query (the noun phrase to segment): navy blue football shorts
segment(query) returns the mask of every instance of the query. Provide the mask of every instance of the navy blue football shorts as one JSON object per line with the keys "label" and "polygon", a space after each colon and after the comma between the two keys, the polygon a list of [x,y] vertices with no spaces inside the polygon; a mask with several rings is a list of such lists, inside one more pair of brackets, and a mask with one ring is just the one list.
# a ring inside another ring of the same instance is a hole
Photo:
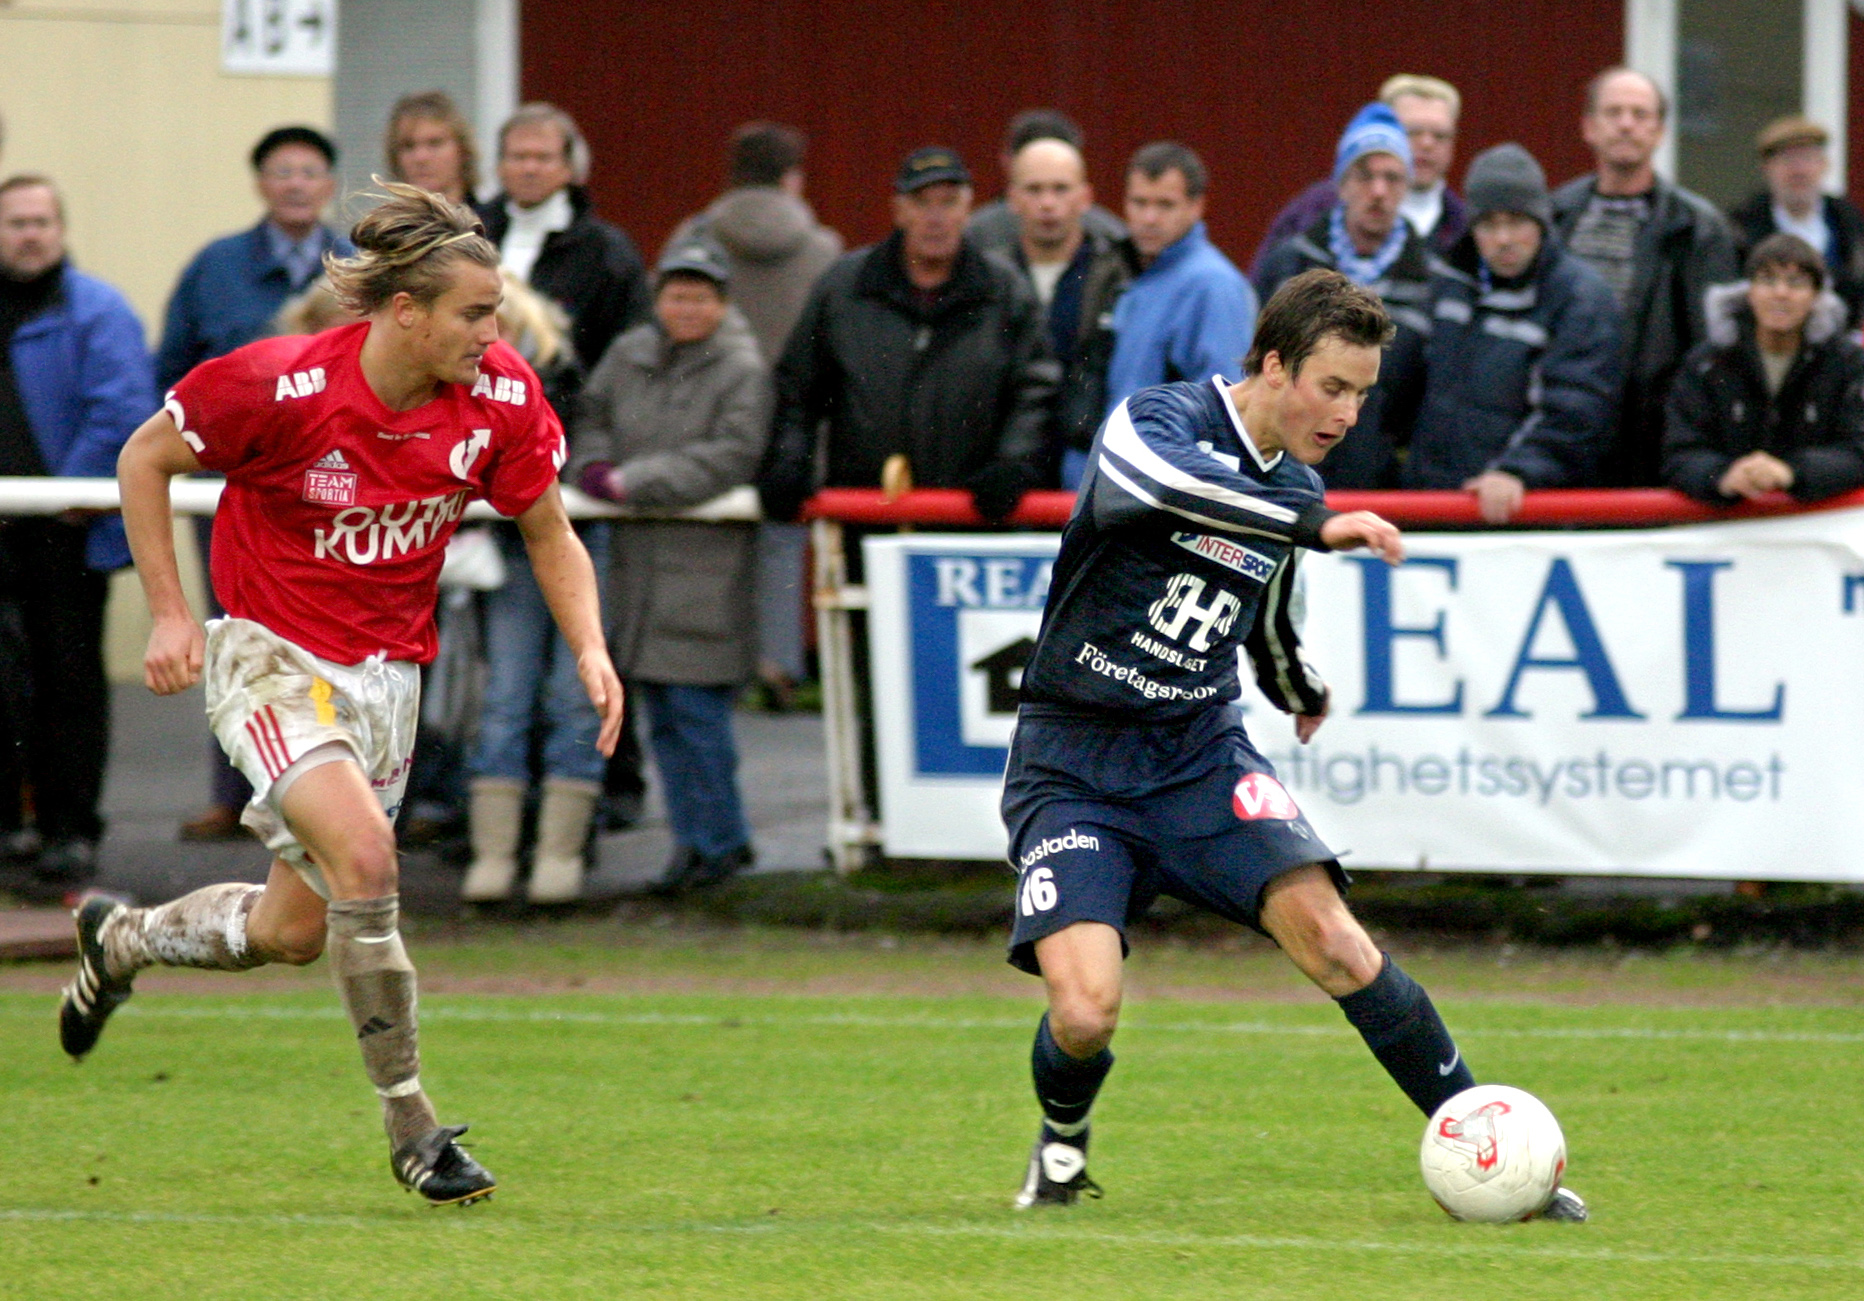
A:
{"label": "navy blue football shorts", "polygon": [[1342,892],[1350,880],[1246,736],[1238,709],[1213,709],[1181,723],[1114,723],[1038,705],[1021,709],[1008,760],[1002,809],[1018,884],[1009,962],[1036,975],[1035,942],[1079,921],[1103,922],[1122,932],[1163,893],[1258,930],[1262,893],[1271,880],[1308,863],[1324,864]]}

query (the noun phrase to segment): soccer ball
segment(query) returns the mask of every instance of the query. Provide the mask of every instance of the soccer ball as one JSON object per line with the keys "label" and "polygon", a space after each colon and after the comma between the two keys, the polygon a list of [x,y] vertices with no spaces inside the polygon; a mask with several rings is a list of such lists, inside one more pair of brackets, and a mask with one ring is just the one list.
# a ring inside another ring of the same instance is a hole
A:
{"label": "soccer ball", "polygon": [[1557,1120],[1544,1104],[1526,1091],[1503,1085],[1480,1085],[1463,1091],[1443,1103],[1429,1120],[1422,1141],[1420,1159],[1425,1185],[1443,1210],[1457,1220],[1502,1223],[1529,1219],[1544,1209],[1559,1186],[1566,1164],[1565,1140]]}

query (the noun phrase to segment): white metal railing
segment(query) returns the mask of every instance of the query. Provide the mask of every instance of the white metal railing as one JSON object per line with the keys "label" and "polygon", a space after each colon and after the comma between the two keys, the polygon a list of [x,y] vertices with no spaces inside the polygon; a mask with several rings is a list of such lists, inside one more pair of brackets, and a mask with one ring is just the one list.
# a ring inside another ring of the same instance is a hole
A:
{"label": "white metal railing", "polygon": [[[114,511],[121,507],[116,479],[61,477],[0,477],[0,516],[51,515],[71,511]],[[639,511],[587,496],[578,489],[566,485],[561,489],[567,509],[572,518],[676,518],[715,522],[753,522],[762,518],[756,490],[745,484],[689,509],[670,512]],[[171,505],[177,514],[206,515],[214,513],[224,482],[217,479],[177,479],[171,483]],[[501,518],[485,502],[470,503],[464,517],[475,521]]]}

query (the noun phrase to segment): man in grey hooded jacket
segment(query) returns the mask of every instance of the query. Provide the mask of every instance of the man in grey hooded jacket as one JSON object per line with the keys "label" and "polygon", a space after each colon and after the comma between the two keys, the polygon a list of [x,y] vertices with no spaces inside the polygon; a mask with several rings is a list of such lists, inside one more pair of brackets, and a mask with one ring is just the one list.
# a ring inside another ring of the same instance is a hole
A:
{"label": "man in grey hooded jacket", "polygon": [[[843,253],[843,241],[835,231],[820,224],[802,196],[806,140],[799,130],[761,120],[743,125],[731,134],[727,191],[703,211],[682,222],[667,243],[670,252],[705,234],[722,250],[731,277],[733,301],[748,324],[766,363],[775,364],[817,278]],[[803,580],[806,526],[768,521],[760,530],[758,544],[757,617],[763,652],[757,672],[768,698],[780,708],[792,684],[805,675]]]}

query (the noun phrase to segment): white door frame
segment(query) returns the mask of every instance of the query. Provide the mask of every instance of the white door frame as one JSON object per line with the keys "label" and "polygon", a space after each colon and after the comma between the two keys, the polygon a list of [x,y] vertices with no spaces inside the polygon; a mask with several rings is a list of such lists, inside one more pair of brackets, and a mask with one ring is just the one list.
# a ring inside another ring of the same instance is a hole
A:
{"label": "white door frame", "polygon": [[[1826,128],[1831,135],[1828,189],[1845,192],[1849,111],[1848,84],[1849,9],[1864,13],[1864,0],[1802,0],[1802,112]],[[1625,0],[1625,64],[1652,77],[1674,107],[1675,101],[1678,35],[1679,0]],[[1657,172],[1668,178],[1675,177],[1676,139],[1673,120],[1654,159]]]}

